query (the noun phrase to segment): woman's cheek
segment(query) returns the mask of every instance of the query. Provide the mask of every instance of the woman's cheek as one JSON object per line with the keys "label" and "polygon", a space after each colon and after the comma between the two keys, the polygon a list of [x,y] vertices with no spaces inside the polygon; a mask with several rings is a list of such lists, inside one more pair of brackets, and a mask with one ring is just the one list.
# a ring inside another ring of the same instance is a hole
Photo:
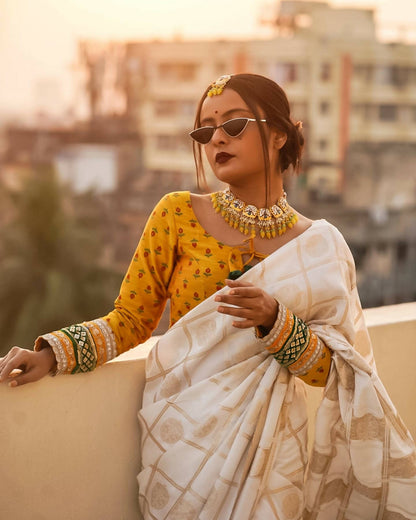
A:
{"label": "woman's cheek", "polygon": [[212,170],[214,170],[216,162],[215,161],[215,154],[213,150],[207,149],[207,147],[205,147],[205,154],[209,164]]}

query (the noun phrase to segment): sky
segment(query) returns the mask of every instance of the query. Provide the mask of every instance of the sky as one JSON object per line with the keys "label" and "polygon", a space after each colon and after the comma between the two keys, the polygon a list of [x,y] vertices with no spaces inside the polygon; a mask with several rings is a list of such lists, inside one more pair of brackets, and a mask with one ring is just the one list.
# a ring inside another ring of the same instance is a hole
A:
{"label": "sky", "polygon": [[[28,113],[40,108],[46,103],[49,108],[60,111],[73,100],[74,66],[76,55],[76,44],[79,39],[119,40],[160,38],[165,40],[179,35],[186,38],[233,37],[264,37],[269,30],[259,25],[259,17],[277,6],[278,0],[69,0],[0,0],[0,113]],[[416,0],[327,0],[334,6],[373,7],[376,11],[376,19],[381,26],[388,29],[393,23],[411,27],[416,35]]]}

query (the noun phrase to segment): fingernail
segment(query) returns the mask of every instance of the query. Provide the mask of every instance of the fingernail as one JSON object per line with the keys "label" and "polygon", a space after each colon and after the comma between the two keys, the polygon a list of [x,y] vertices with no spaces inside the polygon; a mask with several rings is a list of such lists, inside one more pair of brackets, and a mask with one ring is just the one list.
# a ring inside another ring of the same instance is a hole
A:
{"label": "fingernail", "polygon": [[11,387],[15,387],[17,386],[17,382],[16,381],[12,381],[8,383],[8,386]]}

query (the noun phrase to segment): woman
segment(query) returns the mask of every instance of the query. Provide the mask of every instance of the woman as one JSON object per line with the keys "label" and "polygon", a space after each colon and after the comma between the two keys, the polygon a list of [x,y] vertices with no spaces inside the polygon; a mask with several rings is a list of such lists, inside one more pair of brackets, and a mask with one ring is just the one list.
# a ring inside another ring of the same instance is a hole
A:
{"label": "woman", "polygon": [[[144,518],[194,519],[311,518],[381,518],[384,514],[396,518],[416,518],[415,446],[378,379],[356,289],[353,259],[340,233],[324,220],[312,222],[287,204],[281,174],[291,166],[298,169],[303,143],[301,124],[291,121],[289,104],[283,90],[270,79],[250,74],[223,76],[207,88],[199,104],[192,136],[200,185],[205,184],[201,146],[216,177],[228,186],[227,190],[199,196],[184,192],[169,194],[161,200],[150,217],[122,285],[114,310],[104,318],[64,328],[36,339],[35,353],[15,347],[0,363],[1,377],[14,387],[38,379],[48,373],[73,373],[87,371],[147,339],[157,324],[167,299],[171,302],[171,327],[150,353],[143,407],[139,414],[142,432],[142,470],[139,475],[140,503]],[[325,386],[324,398],[318,412],[311,462],[307,464],[306,434],[307,420],[302,379],[312,385]],[[11,370],[19,367],[23,373],[10,379]]]}

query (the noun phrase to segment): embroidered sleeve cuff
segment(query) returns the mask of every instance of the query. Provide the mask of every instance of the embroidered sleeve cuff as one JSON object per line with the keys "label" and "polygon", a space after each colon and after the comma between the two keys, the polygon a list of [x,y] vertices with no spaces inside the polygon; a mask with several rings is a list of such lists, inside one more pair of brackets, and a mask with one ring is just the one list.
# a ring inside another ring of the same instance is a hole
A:
{"label": "embroidered sleeve cuff", "polygon": [[[272,353],[278,362],[283,366],[288,367],[296,363],[303,354],[310,349],[311,351],[308,361],[309,361],[316,349],[318,339],[310,330],[308,326],[299,318],[296,316],[283,305],[279,302],[279,308],[277,318],[273,328],[268,335],[260,339],[264,343],[267,350]],[[302,372],[304,368],[302,362]]]}
{"label": "embroidered sleeve cuff", "polygon": [[99,319],[91,322],[69,326],[60,330],[42,336],[37,339],[35,343],[35,350],[41,350],[42,339],[48,342],[54,352],[57,362],[57,369],[55,374],[68,374],[91,371],[98,365],[100,365],[113,358],[117,355],[116,343],[113,331],[104,320]]}
{"label": "embroidered sleeve cuff", "polygon": [[315,386],[324,386],[329,372],[331,360],[331,353],[329,349],[311,329],[300,319],[279,302],[279,308],[277,317],[273,328],[268,334],[263,337],[256,331],[256,336],[281,365],[287,367],[292,374],[301,378],[308,384]]}

